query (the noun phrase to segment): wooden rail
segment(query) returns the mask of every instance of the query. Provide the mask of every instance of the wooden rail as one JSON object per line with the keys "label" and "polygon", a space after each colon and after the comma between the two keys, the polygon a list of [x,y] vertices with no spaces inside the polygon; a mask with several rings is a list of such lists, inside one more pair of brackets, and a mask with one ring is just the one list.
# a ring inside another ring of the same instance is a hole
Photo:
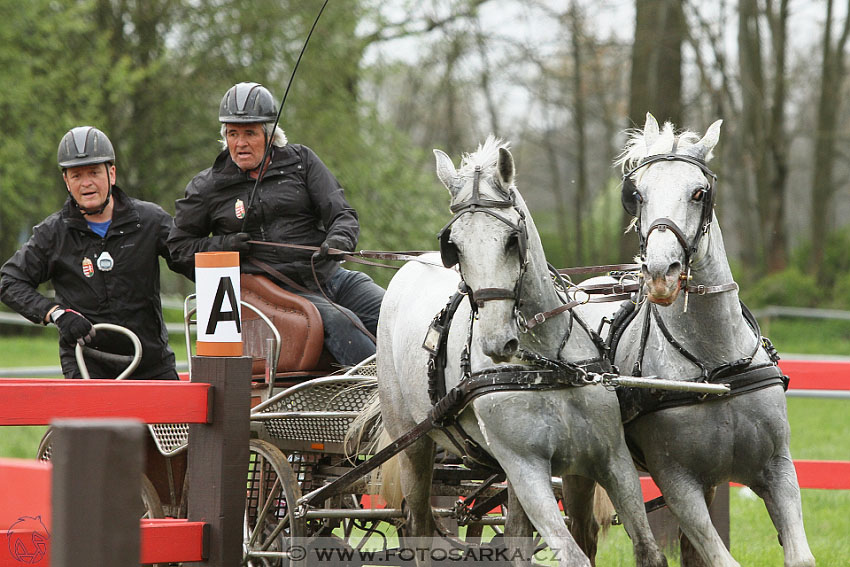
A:
{"label": "wooden rail", "polygon": [[[143,564],[180,562],[187,566],[223,567],[240,564],[244,489],[248,463],[251,358],[211,358],[195,358],[195,382],[0,379],[0,425],[44,425],[54,423],[77,423],[69,418],[82,418],[98,427],[98,419],[114,422],[123,417],[147,423],[189,423],[190,454],[187,474],[193,490],[189,503],[189,519],[142,520],[127,549]],[[114,559],[67,553],[62,537],[68,537],[83,550],[94,542],[110,541],[110,545],[94,544],[94,548],[119,547],[116,542],[129,537],[125,530],[113,533],[111,523],[108,481],[118,462],[133,461],[134,456],[109,459],[91,442],[77,441],[78,449],[62,458],[62,468],[78,479],[52,473],[59,464],[15,459],[0,459],[0,567],[19,567],[23,564],[44,567],[113,567]],[[88,500],[74,491],[74,486],[96,489]],[[129,482],[123,491],[138,499],[139,486]],[[131,468],[125,468],[125,478],[142,478]],[[109,443],[113,450],[133,443],[120,441]],[[80,521],[79,511],[89,514],[90,521]],[[57,546],[53,559],[50,555],[51,540]],[[88,451],[88,456],[79,460],[77,453]],[[119,486],[112,493],[124,498]]]}

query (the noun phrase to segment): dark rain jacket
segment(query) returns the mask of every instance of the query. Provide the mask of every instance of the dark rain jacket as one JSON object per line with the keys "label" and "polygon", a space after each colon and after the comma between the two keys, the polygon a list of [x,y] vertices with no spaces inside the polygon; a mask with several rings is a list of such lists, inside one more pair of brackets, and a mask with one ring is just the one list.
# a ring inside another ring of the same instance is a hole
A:
{"label": "dark rain jacket", "polygon": [[[296,144],[288,144],[283,147],[274,147],[270,163],[249,210],[250,193],[256,181],[237,167],[226,150],[220,153],[212,166],[196,175],[186,187],[185,197],[176,201],[175,224],[167,241],[173,258],[182,263],[193,263],[195,252],[221,251],[223,236],[243,231],[243,219],[247,216],[245,231],[250,234],[252,240],[318,246],[329,238],[331,247],[353,251],[359,236],[358,215],[346,200],[340,183],[310,148]],[[266,263],[304,286],[315,289],[310,263],[312,252],[280,247],[252,245],[249,255]],[[339,262],[323,258],[315,263],[320,282],[324,283],[338,268]],[[242,273],[263,273],[262,269],[251,264],[243,253],[241,269]]]}
{"label": "dark rain jacket", "polygon": [[[112,193],[114,202],[112,222],[104,238],[93,232],[82,215],[69,198],[61,210],[51,215],[34,227],[32,237],[0,269],[0,300],[34,323],[43,323],[47,313],[54,305],[77,310],[93,323],[111,323],[127,327],[139,337],[143,350],[142,362],[131,377],[137,379],[174,375],[175,356],[170,347],[161,309],[159,256],[165,258],[170,268],[188,276],[193,269],[189,266],[178,267],[172,260],[166,245],[166,238],[172,226],[172,218],[159,205],[130,198],[115,186]],[[132,354],[132,345],[125,336],[114,332],[98,332],[90,345],[100,350],[120,354]],[[60,354],[63,372],[66,377],[79,377],[73,346],[60,341]],[[124,368],[119,365],[105,366],[93,360],[88,366],[92,377],[114,377]],[[97,266],[97,259],[104,250],[115,260],[111,271],[101,271]],[[48,280],[52,282],[56,299],[49,299],[38,292],[37,287]]]}

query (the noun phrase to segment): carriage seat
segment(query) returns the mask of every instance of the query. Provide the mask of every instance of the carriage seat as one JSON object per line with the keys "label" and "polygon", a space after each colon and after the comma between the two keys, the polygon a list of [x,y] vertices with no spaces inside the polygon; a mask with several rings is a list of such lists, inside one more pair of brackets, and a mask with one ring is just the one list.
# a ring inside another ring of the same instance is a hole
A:
{"label": "carriage seat", "polygon": [[[241,292],[242,300],[254,306],[269,319],[279,332],[281,339],[281,347],[276,370],[277,380],[293,380],[301,376],[305,377],[330,373],[332,359],[323,349],[323,324],[317,308],[309,300],[283,289],[263,275],[241,274]],[[249,309],[242,309],[242,331],[246,354],[255,357],[251,373],[257,378],[265,376],[264,343],[269,333],[265,323]]]}

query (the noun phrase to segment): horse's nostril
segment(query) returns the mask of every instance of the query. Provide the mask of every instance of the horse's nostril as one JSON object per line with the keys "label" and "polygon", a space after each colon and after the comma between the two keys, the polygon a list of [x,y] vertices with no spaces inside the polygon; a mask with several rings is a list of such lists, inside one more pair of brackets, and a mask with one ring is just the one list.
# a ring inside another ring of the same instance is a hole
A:
{"label": "horse's nostril", "polygon": [[669,267],[667,271],[667,277],[672,278],[678,277],[682,272],[682,264],[679,262],[673,262]]}
{"label": "horse's nostril", "polygon": [[517,351],[518,347],[518,339],[511,339],[505,344],[504,351],[505,355],[512,355]]}

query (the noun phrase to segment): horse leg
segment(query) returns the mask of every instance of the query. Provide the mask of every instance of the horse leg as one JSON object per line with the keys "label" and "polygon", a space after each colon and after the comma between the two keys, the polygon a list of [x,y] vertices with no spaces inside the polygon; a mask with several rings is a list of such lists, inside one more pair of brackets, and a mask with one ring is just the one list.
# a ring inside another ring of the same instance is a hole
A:
{"label": "horse leg", "polygon": [[589,478],[575,475],[563,476],[563,498],[565,510],[570,521],[570,532],[578,545],[594,566],[597,547],[599,526],[594,516],[594,497],[596,482]]}
{"label": "horse leg", "polygon": [[[416,441],[398,455],[400,466],[400,482],[406,508],[406,523],[404,532],[405,538],[416,538],[407,547],[415,549],[420,547],[422,543],[430,542],[436,531],[436,525],[433,515],[431,504],[431,490],[434,464],[435,442],[426,436]],[[417,565],[425,565],[429,563],[426,557],[424,563],[419,562],[421,555],[417,553]]]}
{"label": "horse leg", "polygon": [[597,481],[607,492],[632,542],[637,567],[663,567],[667,565],[666,559],[656,543],[647,519],[639,479],[623,442],[623,450],[612,456],[605,469],[597,472]]}
{"label": "horse leg", "polygon": [[[681,560],[682,567],[708,567],[702,559],[696,549],[685,534],[680,528],[679,533]],[[713,487],[706,492],[705,498],[707,507],[710,507],[717,489]]]}
{"label": "horse leg", "polygon": [[531,459],[514,454],[510,455],[498,455],[500,464],[502,464],[508,479],[512,484],[516,497],[532,523],[551,549],[556,553],[556,557],[562,567],[591,567],[590,562],[575,542],[566,526],[552,489],[550,462],[540,459]]}
{"label": "horse leg", "polygon": [[507,489],[508,493],[508,499],[506,503],[507,510],[505,528],[505,544],[512,558],[512,565],[518,567],[530,564],[530,559],[534,551],[533,532],[534,528],[516,496],[514,489],[509,481]]}
{"label": "horse leg", "polygon": [[655,478],[669,508],[678,521],[682,531],[705,564],[715,567],[740,567],[739,563],[732,557],[713,525],[706,501],[706,489],[698,482],[691,478],[679,467],[669,467],[663,470],[655,469]]}
{"label": "horse leg", "polygon": [[800,491],[795,469],[788,453],[773,458],[766,468],[762,481],[750,487],[764,500],[769,514],[777,530],[784,553],[785,567],[814,567],[815,561],[808,544],[803,523]]}

